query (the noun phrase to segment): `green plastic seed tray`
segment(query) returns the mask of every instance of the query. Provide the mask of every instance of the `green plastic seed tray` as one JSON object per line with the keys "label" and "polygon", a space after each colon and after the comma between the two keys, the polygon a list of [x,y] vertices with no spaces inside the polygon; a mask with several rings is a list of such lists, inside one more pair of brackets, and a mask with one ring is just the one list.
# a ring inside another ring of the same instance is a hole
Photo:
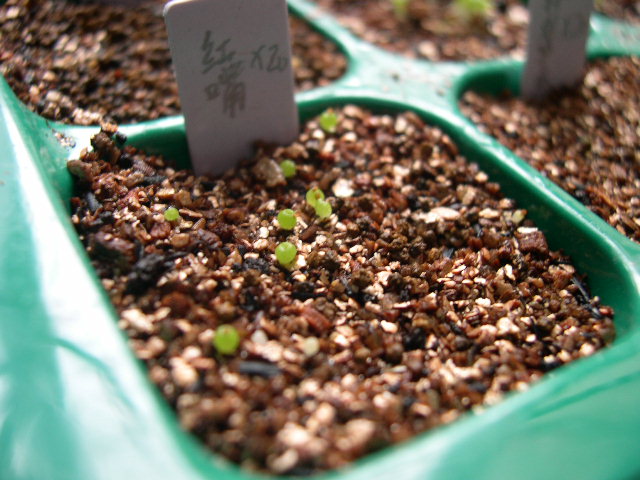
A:
{"label": "green plastic seed tray", "polygon": [[[261,478],[206,452],[199,443],[180,430],[176,417],[153,387],[117,326],[117,317],[90,264],[68,218],[72,184],[65,161],[77,157],[97,128],[58,125],[27,111],[2,78],[0,82],[0,375],[0,480],[118,480],[127,479],[184,480]],[[338,44],[349,59],[347,75],[331,86],[299,94],[297,100],[302,121],[331,105],[355,102],[375,111],[413,110],[451,135],[467,158],[477,162],[530,216],[545,233],[552,248],[564,250],[588,277],[592,292],[614,308],[617,338],[610,348],[550,373],[526,392],[514,394],[498,405],[362,459],[346,469],[319,475],[324,479],[533,479],[548,478],[595,479],[628,479],[640,474],[640,248],[491,138],[479,132],[458,110],[457,101],[465,90],[496,91],[508,88],[517,93],[522,62],[509,60],[469,63],[433,63],[411,60],[385,52],[358,39],[305,0],[290,0],[290,9]],[[123,128],[131,144],[188,164],[183,118],[174,117]],[[588,46],[589,57],[640,54],[640,29],[593,15]]]}

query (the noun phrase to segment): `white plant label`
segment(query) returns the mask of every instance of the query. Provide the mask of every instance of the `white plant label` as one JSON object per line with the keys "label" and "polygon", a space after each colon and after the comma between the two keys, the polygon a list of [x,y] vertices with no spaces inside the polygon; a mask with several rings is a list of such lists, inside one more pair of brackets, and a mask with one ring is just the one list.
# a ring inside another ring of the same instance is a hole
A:
{"label": "white plant label", "polygon": [[167,4],[164,12],[173,64],[176,75],[193,169],[198,174],[220,174],[252,154],[252,145],[256,140],[284,144],[295,140],[299,127],[297,109],[294,98],[294,86],[286,0],[174,0]]}
{"label": "white plant label", "polygon": [[594,0],[529,0],[528,5],[530,16],[528,36],[527,58],[521,85],[522,97],[532,100],[540,100],[554,90],[575,85],[582,79],[586,57],[586,47],[589,31],[589,22]]}

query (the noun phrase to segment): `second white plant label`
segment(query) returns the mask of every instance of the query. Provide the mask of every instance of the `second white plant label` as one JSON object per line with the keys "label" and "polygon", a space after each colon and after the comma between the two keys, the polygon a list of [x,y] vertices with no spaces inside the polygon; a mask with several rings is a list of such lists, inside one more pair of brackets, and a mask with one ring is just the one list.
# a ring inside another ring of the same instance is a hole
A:
{"label": "second white plant label", "polygon": [[528,36],[527,59],[523,74],[521,86],[522,96],[527,99],[538,100],[559,88],[574,86],[582,78],[585,61],[586,42],[588,37],[590,16],[593,8],[593,0],[529,0],[530,22]]}
{"label": "second white plant label", "polygon": [[286,0],[173,0],[165,8],[165,19],[185,122],[192,165],[196,174],[220,174],[251,154],[253,143],[258,140],[283,144],[291,142],[297,135],[299,127],[295,101]]}

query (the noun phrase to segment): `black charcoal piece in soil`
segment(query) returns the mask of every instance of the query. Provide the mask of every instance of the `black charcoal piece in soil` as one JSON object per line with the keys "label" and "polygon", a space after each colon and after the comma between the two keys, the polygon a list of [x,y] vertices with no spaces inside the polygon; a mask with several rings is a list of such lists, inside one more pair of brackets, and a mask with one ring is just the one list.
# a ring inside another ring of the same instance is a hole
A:
{"label": "black charcoal piece in soil", "polygon": [[306,300],[311,298],[315,298],[319,296],[319,294],[315,293],[315,287],[313,283],[307,282],[299,282],[293,284],[292,291],[292,297],[299,300]]}
{"label": "black charcoal piece in soil", "polygon": [[616,57],[593,61],[588,67],[584,81],[577,89],[558,93],[540,104],[527,103],[518,98],[507,96],[497,98],[472,92],[466,92],[460,103],[461,110],[483,131],[495,137],[503,144],[546,176],[623,234],[640,243],[640,81],[640,57],[630,57]]}
{"label": "black charcoal piece in soil", "polygon": [[[79,163],[94,168],[91,191],[115,220],[91,231],[96,216],[87,208],[76,208],[73,219],[79,233],[97,239],[127,260],[130,270],[112,268],[113,258],[88,244],[88,251],[137,354],[150,367],[150,376],[176,411],[182,425],[214,451],[247,468],[273,474],[314,473],[343,466],[371,452],[452,420],[477,406],[493,404],[508,392],[525,388],[549,370],[594,353],[614,340],[613,312],[591,295],[567,257],[547,247],[544,235],[486,175],[451,148],[451,140],[437,128],[426,125],[416,114],[376,115],[351,104],[340,109],[336,133],[320,136],[317,118],[306,122],[295,144],[304,160],[309,147],[328,153],[300,163],[304,188],[268,187],[254,174],[255,157],[220,178],[205,179],[165,166],[161,160],[127,146],[129,153],[166,178],[162,184],[126,182],[140,176],[134,165],[125,168],[112,161],[108,145],[69,165],[74,172]],[[324,181],[329,201],[337,181],[360,184],[361,196],[345,196],[329,218],[318,222],[309,211],[304,192]],[[279,266],[273,251],[282,240],[273,215],[286,207],[298,212],[302,221],[285,237],[297,246],[296,262],[286,269]],[[220,357],[211,344],[218,326],[231,323],[242,339],[235,354]],[[171,224],[162,215],[168,206],[189,198],[192,220]],[[377,142],[381,138],[403,143],[408,155],[392,151]],[[347,162],[338,178],[326,178],[336,160]],[[430,245],[406,255],[416,235]],[[410,175],[413,168],[432,173],[418,182]],[[273,152],[276,162],[286,159],[287,147]],[[99,186],[115,184],[107,200]],[[413,128],[397,132],[398,119]],[[356,142],[348,141],[346,133],[357,133]],[[408,203],[414,197],[414,208],[397,208]],[[74,198],[73,205],[87,204],[82,198]]]}
{"label": "black charcoal piece in soil", "polygon": [[173,265],[173,261],[178,254],[175,254],[170,257],[156,253],[142,256],[133,266],[132,271],[128,274],[126,282],[126,291],[130,293],[138,294],[143,292],[155,283],[160,276]]}
{"label": "black charcoal piece in soil", "polygon": [[273,377],[278,375],[282,372],[278,366],[271,363],[259,361],[244,361],[239,363],[238,368],[238,372],[245,375],[252,376],[259,376],[267,378]]}
{"label": "black charcoal piece in soil", "polygon": [[[121,123],[134,123],[179,114],[180,108],[177,86],[171,66],[171,61],[162,11],[165,0],[145,0],[133,9],[105,1],[36,0],[10,0],[0,3],[0,37],[3,41],[0,56],[0,71],[19,98],[32,110],[49,119],[80,125],[97,125],[103,120]],[[292,63],[297,91],[326,85],[340,77],[346,69],[346,60],[334,44],[312,29],[303,21],[291,16]]]}
{"label": "black charcoal piece in soil", "polygon": [[91,192],[86,192],[85,196],[84,197],[88,208],[91,213],[95,213],[102,205],[101,204],[97,199],[95,195]]}

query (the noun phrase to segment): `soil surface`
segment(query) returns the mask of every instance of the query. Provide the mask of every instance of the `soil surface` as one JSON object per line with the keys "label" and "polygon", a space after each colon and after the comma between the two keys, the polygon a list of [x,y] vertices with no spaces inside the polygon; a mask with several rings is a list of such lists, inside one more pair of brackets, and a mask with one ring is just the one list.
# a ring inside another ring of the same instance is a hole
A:
{"label": "soil surface", "polygon": [[[460,155],[455,144],[439,129],[425,125],[415,114],[374,115],[353,105],[341,109],[308,122],[295,142],[286,147],[260,146],[255,156],[221,178],[196,177],[189,171],[172,169],[163,159],[122,145],[127,140],[108,124],[91,140],[94,150],[67,164],[77,181],[77,196],[72,199],[72,221],[119,314],[119,325],[129,336],[137,356],[147,363],[150,377],[177,413],[181,424],[213,450],[248,469],[272,473],[302,475],[343,466],[364,455],[451,421],[474,408],[496,404],[508,391],[523,390],[550,370],[598,351],[615,337],[611,309],[590,296],[582,278],[565,255],[549,249],[544,234],[526,217],[528,212],[500,194],[500,187]],[[322,220],[305,198],[312,187],[321,188],[334,213]],[[286,240],[297,247],[296,258],[285,268],[275,257],[276,246]],[[226,354],[221,353],[221,324],[239,333],[241,343]],[[291,231],[283,230],[275,218],[282,209],[293,209],[298,223]],[[297,174],[286,180],[278,164],[287,158],[296,162]]]}
{"label": "soil surface", "polygon": [[640,57],[629,57],[595,61],[589,67],[582,85],[574,91],[560,92],[541,104],[531,104],[509,96],[498,98],[467,91],[460,104],[462,111],[485,132],[493,136],[626,236],[640,243],[640,82]]}
{"label": "soil surface", "polygon": [[[322,7],[335,14],[340,22],[360,37],[387,50],[410,57],[426,59],[434,61],[453,60],[457,61],[490,59],[500,56],[524,57],[529,16],[524,2],[517,0],[499,0],[486,2],[489,8],[482,13],[473,14],[457,6],[455,1],[447,0],[314,0]],[[598,0],[595,10],[611,17],[640,24],[640,3],[636,0]]]}
{"label": "soil surface", "polygon": [[[507,55],[523,56],[526,40],[526,29],[528,22],[528,11],[519,0],[507,0],[498,2],[483,15],[471,15],[457,8],[448,0],[425,1],[421,0],[396,1],[384,0],[316,0],[319,5],[337,15],[339,21],[360,37],[387,50],[415,58],[421,58],[435,61],[446,60],[473,60],[486,59]],[[399,13],[397,4],[406,5]]]}
{"label": "soil surface", "polygon": [[[32,110],[49,119],[82,125],[99,124],[102,118],[120,123],[132,123],[179,114],[180,108],[177,87],[172,69],[162,11],[164,1],[147,2],[135,9],[104,3],[64,0],[10,0],[0,7],[0,71],[21,100]],[[346,59],[335,46],[298,19],[290,17],[293,56],[292,62],[297,90],[303,90],[325,85],[341,76],[346,68]]]}

